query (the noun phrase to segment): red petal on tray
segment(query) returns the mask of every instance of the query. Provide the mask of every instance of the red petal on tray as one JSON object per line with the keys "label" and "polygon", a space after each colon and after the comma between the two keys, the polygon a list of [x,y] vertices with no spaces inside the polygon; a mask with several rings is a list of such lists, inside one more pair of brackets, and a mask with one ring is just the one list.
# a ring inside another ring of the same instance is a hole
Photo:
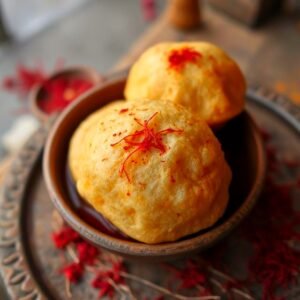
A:
{"label": "red petal on tray", "polygon": [[77,252],[79,260],[82,264],[84,264],[93,265],[99,253],[100,253],[98,249],[92,245],[84,241],[83,241],[77,244]]}
{"label": "red petal on tray", "polygon": [[73,242],[75,242],[79,240],[80,238],[79,234],[71,228],[66,226],[59,231],[52,234],[52,239],[56,248],[63,249],[68,245]]}
{"label": "red petal on tray", "polygon": [[82,265],[79,263],[71,263],[71,264],[63,268],[62,272],[64,275],[70,282],[74,283],[78,282],[81,278],[83,274],[84,269]]}

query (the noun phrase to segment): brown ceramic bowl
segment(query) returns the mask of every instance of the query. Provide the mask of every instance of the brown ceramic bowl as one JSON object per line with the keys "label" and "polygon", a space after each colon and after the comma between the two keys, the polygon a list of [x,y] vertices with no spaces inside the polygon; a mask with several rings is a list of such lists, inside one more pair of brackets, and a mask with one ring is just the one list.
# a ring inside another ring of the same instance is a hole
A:
{"label": "brown ceramic bowl", "polygon": [[[95,85],[99,84],[103,79],[96,70],[86,66],[73,66],[66,68],[62,69],[55,72],[47,78],[47,82],[59,78],[64,78],[68,79],[75,78],[85,79]],[[43,99],[44,92],[44,88],[43,84],[38,84],[32,91],[29,96],[30,107],[31,111],[40,121],[45,121],[50,116],[42,110],[40,104],[41,99]]]}
{"label": "brown ceramic bowl", "polygon": [[64,177],[69,141],[74,131],[81,121],[94,111],[109,102],[124,98],[123,94],[126,78],[117,79],[112,79],[94,88],[69,106],[59,117],[51,131],[45,149],[43,165],[46,184],[51,198],[55,206],[67,223],[83,237],[95,245],[124,256],[135,258],[142,258],[150,260],[167,260],[189,255],[211,246],[224,237],[249,213],[257,200],[263,185],[266,164],[265,159],[263,143],[258,129],[247,112],[243,113],[229,122],[216,133],[222,144],[224,152],[233,172],[233,178],[230,188],[230,197],[229,204],[223,217],[212,227],[177,241],[153,245],[149,245],[136,241],[130,241],[113,237],[93,227],[81,219],[71,205],[67,192],[66,181]]}

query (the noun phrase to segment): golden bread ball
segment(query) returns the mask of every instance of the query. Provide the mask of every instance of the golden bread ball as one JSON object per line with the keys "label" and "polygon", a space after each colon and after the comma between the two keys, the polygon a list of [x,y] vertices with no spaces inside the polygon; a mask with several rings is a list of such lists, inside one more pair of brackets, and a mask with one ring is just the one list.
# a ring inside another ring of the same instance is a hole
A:
{"label": "golden bread ball", "polygon": [[138,102],[117,101],[100,109],[85,119],[76,130],[70,142],[68,159],[71,172],[79,194],[100,213],[123,232],[132,238],[142,242],[151,244],[177,240],[182,237],[199,231],[212,225],[221,217],[227,205],[228,199],[228,189],[231,179],[231,172],[226,162],[219,142],[205,122],[196,118],[184,108],[174,103],[162,101],[142,100]]}
{"label": "golden bread ball", "polygon": [[214,45],[203,42],[179,42],[175,43],[164,43],[153,46],[143,53],[130,70],[126,86],[125,93],[126,98],[131,101],[139,101],[144,98],[154,100],[166,99],[179,104],[183,105],[202,118],[212,127],[217,127],[223,124],[228,120],[239,114],[243,110],[245,102],[245,94],[246,86],[244,77],[238,65],[221,49]]}

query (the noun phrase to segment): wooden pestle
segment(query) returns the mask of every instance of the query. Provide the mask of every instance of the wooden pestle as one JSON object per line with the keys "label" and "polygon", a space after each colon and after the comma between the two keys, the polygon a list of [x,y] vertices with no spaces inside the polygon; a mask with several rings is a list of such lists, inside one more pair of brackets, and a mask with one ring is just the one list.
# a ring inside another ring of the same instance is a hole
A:
{"label": "wooden pestle", "polygon": [[179,29],[183,29],[185,30],[197,28],[199,25],[201,20],[200,9],[200,5],[199,0],[170,0],[166,10],[167,17],[171,25]]}

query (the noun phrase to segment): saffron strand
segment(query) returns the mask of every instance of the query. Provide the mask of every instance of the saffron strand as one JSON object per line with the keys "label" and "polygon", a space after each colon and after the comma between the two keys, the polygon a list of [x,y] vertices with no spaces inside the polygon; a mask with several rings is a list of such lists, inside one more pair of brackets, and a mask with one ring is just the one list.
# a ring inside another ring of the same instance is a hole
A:
{"label": "saffron strand", "polygon": [[145,152],[149,151],[153,148],[159,150],[161,156],[163,154],[166,152],[166,147],[162,140],[162,136],[168,134],[177,133],[181,133],[184,131],[180,129],[167,128],[156,132],[154,128],[149,127],[149,123],[159,114],[156,112],[148,119],[143,122],[136,118],[133,119],[137,124],[143,127],[143,129],[137,131],[122,138],[118,142],[110,144],[113,147],[123,142],[127,144],[122,148],[126,151],[134,147],[134,149],[127,155],[122,164],[119,171],[121,178],[124,173],[129,183],[132,182],[126,169],[126,165],[131,157],[138,152]]}

